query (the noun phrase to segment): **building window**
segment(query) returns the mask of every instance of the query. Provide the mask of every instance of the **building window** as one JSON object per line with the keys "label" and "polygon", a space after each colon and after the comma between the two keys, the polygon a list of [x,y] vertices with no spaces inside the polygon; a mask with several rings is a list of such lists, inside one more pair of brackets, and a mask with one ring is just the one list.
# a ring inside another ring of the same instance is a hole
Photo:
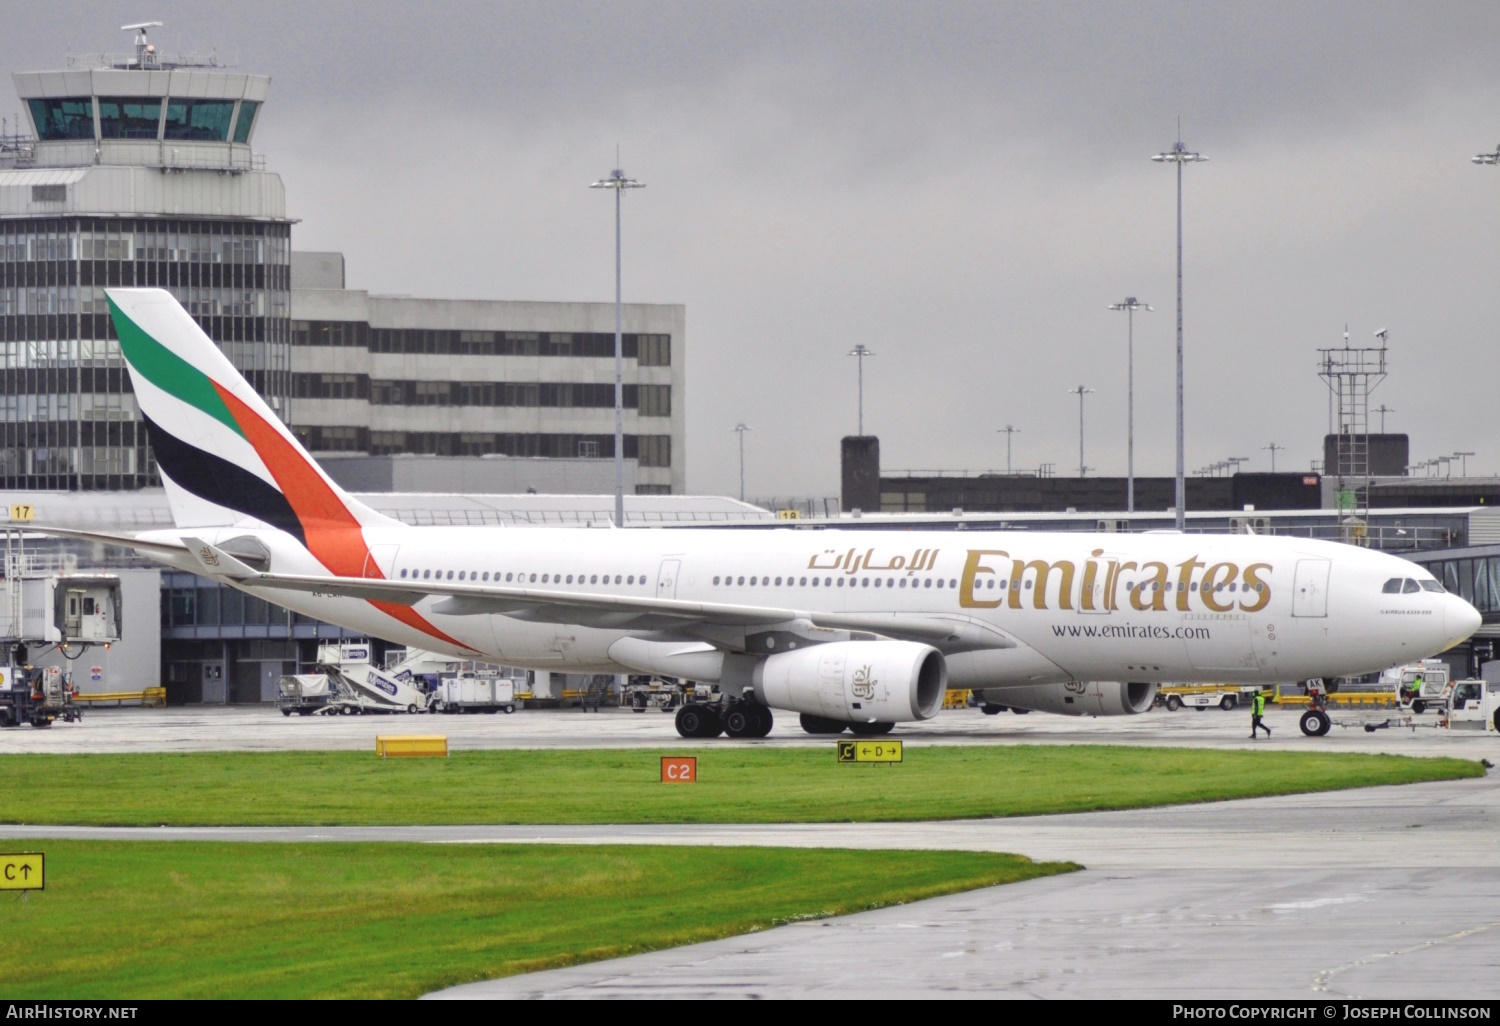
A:
{"label": "building window", "polygon": [[154,140],[158,137],[162,107],[160,98],[100,98],[98,102],[100,127],[100,137],[104,139],[135,139]]}
{"label": "building window", "polygon": [[91,97],[58,99],[31,99],[27,101],[37,130],[39,141],[53,141],[94,138],[94,121],[93,102]]}
{"label": "building window", "polygon": [[637,390],[637,408],[639,416],[666,417],[671,416],[671,387],[667,385],[638,385]]}
{"label": "building window", "polygon": [[242,144],[247,143],[260,102],[245,100],[240,103],[239,115],[234,128],[233,142]]}
{"label": "building window", "polygon": [[168,98],[163,138],[167,140],[203,141],[227,142],[230,123],[234,108],[234,101],[178,98]]}
{"label": "building window", "polygon": [[671,435],[639,435],[637,449],[638,460],[641,467],[671,467]]}
{"label": "building window", "polygon": [[671,366],[671,335],[661,334],[643,334],[638,337],[637,362],[639,366]]}

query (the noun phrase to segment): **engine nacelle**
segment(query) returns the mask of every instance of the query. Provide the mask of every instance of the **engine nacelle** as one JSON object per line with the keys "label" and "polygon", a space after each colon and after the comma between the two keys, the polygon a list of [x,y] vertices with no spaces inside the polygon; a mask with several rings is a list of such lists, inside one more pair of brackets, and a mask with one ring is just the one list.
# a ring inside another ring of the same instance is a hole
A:
{"label": "engine nacelle", "polygon": [[1060,684],[1038,685],[985,690],[982,694],[986,702],[1004,706],[1065,715],[1117,716],[1142,714],[1152,708],[1157,687],[1154,683],[1128,682],[1071,681]]}
{"label": "engine nacelle", "polygon": [[942,653],[930,646],[909,641],[830,642],[767,657],[753,672],[753,686],[757,699],[767,706],[848,722],[901,722],[931,719],[941,709],[947,686],[947,671]]}

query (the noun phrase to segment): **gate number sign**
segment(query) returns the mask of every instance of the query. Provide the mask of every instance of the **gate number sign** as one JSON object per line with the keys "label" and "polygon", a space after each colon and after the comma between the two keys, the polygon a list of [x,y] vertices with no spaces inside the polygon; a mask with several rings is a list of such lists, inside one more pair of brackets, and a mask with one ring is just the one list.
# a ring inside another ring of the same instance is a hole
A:
{"label": "gate number sign", "polygon": [[42,890],[45,886],[44,853],[2,853],[0,857],[0,890]]}

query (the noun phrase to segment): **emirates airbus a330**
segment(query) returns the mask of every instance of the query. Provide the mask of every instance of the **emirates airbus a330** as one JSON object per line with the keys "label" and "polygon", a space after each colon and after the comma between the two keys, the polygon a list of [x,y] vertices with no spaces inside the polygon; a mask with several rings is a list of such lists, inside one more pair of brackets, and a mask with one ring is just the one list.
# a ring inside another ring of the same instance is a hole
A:
{"label": "emirates airbus a330", "polygon": [[1269,683],[1358,674],[1430,656],[1470,636],[1481,623],[1477,611],[1411,562],[1347,545],[1278,537],[1133,534],[646,529],[607,530],[407,526],[353,501],[326,475],[171,295],[157,289],[110,289],[106,295],[172,510],[175,528],[125,536],[61,530],[52,533],[129,544],[145,554],[322,620],[398,643],[525,668],[578,672],[656,673],[718,686],[718,702],[688,704],[677,717],[683,736],[765,736],[775,709],[798,714],[806,731],[875,733],[938,714],[947,689],[978,689],[992,704],[1065,714],[1129,715],[1149,709],[1159,682]]}

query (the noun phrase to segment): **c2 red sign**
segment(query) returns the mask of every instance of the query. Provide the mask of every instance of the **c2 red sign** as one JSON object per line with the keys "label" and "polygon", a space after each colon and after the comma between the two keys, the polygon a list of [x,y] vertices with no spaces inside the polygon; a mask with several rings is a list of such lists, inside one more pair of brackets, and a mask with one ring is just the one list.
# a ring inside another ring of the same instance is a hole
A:
{"label": "c2 red sign", "polygon": [[661,758],[661,782],[668,783],[694,783],[697,779],[697,762],[696,757],[683,757],[667,756]]}

